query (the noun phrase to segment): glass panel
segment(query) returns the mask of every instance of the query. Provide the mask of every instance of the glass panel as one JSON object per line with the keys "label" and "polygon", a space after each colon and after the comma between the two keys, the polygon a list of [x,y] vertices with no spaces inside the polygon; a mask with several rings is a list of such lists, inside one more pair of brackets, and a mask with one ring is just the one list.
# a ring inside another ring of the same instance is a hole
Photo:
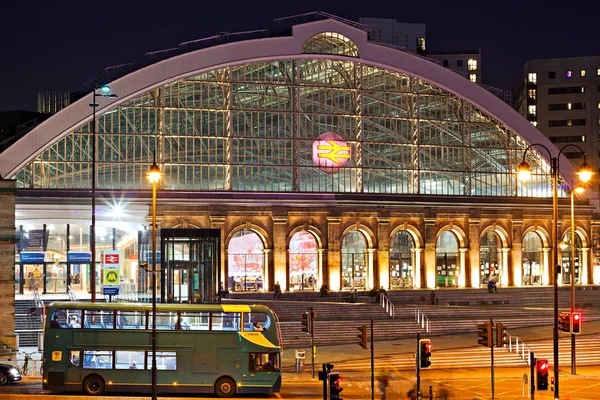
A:
{"label": "glass panel", "polygon": [[146,329],[146,313],[143,311],[117,311],[117,328],[122,329]]}
{"label": "glass panel", "polygon": [[313,234],[308,231],[300,231],[295,234],[290,241],[289,248],[289,269],[290,289],[295,290],[316,290],[317,286],[317,251],[317,242]]}
{"label": "glass panel", "polygon": [[367,245],[365,237],[357,230],[349,231],[342,241],[342,289],[366,289],[367,265],[366,251]]}
{"label": "glass panel", "polygon": [[112,369],[113,355],[112,351],[96,350],[87,350],[83,352],[83,369]]}
{"label": "glass panel", "polygon": [[84,318],[84,327],[94,329],[108,329],[113,328],[113,315],[112,311],[98,310],[86,310]]}
{"label": "glass panel", "polygon": [[459,269],[458,240],[452,232],[448,231],[444,231],[439,237],[436,244],[436,287],[457,287],[458,283]]}
{"label": "glass panel", "polygon": [[115,351],[115,369],[144,369],[144,362],[145,358],[144,356],[145,352],[143,351]]}
{"label": "glass panel", "polygon": [[182,329],[201,330],[209,330],[209,312],[181,312],[181,323]]}
{"label": "glass panel", "polygon": [[500,263],[502,259],[502,253],[500,239],[496,233],[492,231],[488,231],[481,240],[480,245],[480,282],[481,286],[486,286],[492,280],[497,286],[501,281],[501,273],[502,269]]}
{"label": "glass panel", "polygon": [[399,231],[392,238],[390,246],[390,285],[391,289],[408,288],[413,288],[414,268],[414,246],[412,238],[406,231]]}
{"label": "glass panel", "polygon": [[523,285],[542,285],[542,277],[543,267],[541,263],[542,243],[541,239],[537,233],[533,232],[528,232],[523,239],[522,256],[522,279]]}
{"label": "glass panel", "polygon": [[237,313],[212,313],[212,320],[211,329],[214,331],[236,331],[241,329],[241,313],[235,312]]}
{"label": "glass panel", "polygon": [[252,290],[257,291],[263,289],[264,254],[262,241],[256,233],[249,230],[243,230],[234,234],[230,241],[228,249],[229,273],[229,290],[234,291],[241,291]]}
{"label": "glass panel", "polygon": [[[176,352],[156,352],[156,365],[158,370],[177,370],[177,359]],[[152,352],[148,352],[147,361],[148,369],[152,369]]]}

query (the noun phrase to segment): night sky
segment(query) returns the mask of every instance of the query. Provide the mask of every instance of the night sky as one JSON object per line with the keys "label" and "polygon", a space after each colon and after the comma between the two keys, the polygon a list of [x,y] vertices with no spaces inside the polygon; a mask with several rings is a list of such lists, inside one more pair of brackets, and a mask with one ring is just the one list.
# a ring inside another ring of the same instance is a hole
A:
{"label": "night sky", "polygon": [[36,111],[38,91],[91,91],[84,83],[104,75],[103,68],[143,60],[144,53],[175,47],[180,43],[221,33],[270,28],[273,19],[316,11],[323,11],[345,18],[358,21],[359,16],[389,18],[404,22],[423,23],[427,24],[427,46],[429,51],[482,49],[483,83],[507,90],[511,89],[527,59],[600,55],[600,2],[589,0],[563,1],[481,1],[481,5],[474,1],[431,0],[411,1],[279,1],[157,1],[153,0],[89,1],[30,1],[4,0],[0,6],[0,80],[1,86],[0,111],[19,110]]}

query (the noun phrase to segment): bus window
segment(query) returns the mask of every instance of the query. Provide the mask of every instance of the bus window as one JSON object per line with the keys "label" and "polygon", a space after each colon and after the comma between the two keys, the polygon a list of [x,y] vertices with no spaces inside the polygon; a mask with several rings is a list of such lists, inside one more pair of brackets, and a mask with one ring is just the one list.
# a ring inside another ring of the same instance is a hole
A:
{"label": "bus window", "polygon": [[81,311],[79,310],[67,310],[66,313],[67,317],[66,318],[66,327],[71,328],[81,328]]}
{"label": "bus window", "polygon": [[84,327],[94,329],[109,329],[113,328],[113,315],[112,311],[96,310],[86,310],[85,312]]}
{"label": "bus window", "polygon": [[216,313],[212,313],[212,324],[211,329],[219,331],[226,330],[230,331],[231,330],[240,330],[241,313],[237,312],[226,312],[220,313],[214,312]]}
{"label": "bus window", "polygon": [[251,371],[262,372],[266,372],[279,371],[279,364],[277,354],[271,353],[250,353],[250,361],[249,368]]}
{"label": "bus window", "polygon": [[72,350],[70,351],[69,352],[69,360],[71,364],[75,366],[79,366],[80,355],[80,351],[78,350]]}
{"label": "bus window", "polygon": [[112,363],[113,357],[111,351],[93,350],[84,351],[83,362],[83,369],[112,369]]}
{"label": "bus window", "polygon": [[255,324],[261,326],[263,331],[268,329],[270,325],[270,320],[266,314],[260,313],[244,313],[244,331],[256,331]]}
{"label": "bus window", "polygon": [[[156,364],[158,370],[177,370],[177,363],[176,352],[156,352]],[[147,357],[147,361],[148,369],[152,369],[152,352],[148,352]]]}
{"label": "bus window", "polygon": [[144,351],[115,351],[115,369],[144,369]]}
{"label": "bus window", "polygon": [[202,330],[209,330],[209,312],[181,312],[181,329]]}
{"label": "bus window", "polygon": [[[156,317],[156,329],[173,329],[175,324],[177,320],[177,312],[157,312]],[[152,327],[151,320],[148,328]]]}
{"label": "bus window", "polygon": [[117,311],[117,329],[146,329],[146,313],[143,311]]}

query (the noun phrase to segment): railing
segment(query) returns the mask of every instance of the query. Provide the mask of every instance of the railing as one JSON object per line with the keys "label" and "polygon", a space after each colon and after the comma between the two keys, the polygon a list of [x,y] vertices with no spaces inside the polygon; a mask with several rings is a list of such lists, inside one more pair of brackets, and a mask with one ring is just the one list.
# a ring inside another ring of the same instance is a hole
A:
{"label": "railing", "polygon": [[530,365],[530,358],[529,353],[533,351],[530,346],[526,344],[523,340],[516,336],[512,336],[507,331],[508,343],[508,348],[509,352],[513,352],[520,356],[524,360],[527,362],[527,365]]}
{"label": "railing", "polygon": [[380,299],[380,303],[382,307],[386,312],[387,313],[393,318],[395,317],[395,309],[393,304],[389,299],[384,293],[379,293]]}
{"label": "railing", "polygon": [[74,302],[78,301],[77,297],[75,293],[72,289],[70,285],[68,287],[68,294],[70,301]]}
{"label": "railing", "polygon": [[426,332],[430,332],[430,323],[429,318],[425,316],[425,315],[419,308],[415,308],[415,318],[416,322],[421,324],[421,328],[425,330]]}

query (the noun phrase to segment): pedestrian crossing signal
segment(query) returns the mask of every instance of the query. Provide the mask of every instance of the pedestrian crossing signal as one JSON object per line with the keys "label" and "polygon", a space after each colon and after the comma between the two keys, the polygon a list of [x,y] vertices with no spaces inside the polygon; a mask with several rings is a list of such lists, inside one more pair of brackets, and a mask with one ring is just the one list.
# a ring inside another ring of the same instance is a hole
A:
{"label": "pedestrian crossing signal", "polygon": [[548,390],[548,372],[549,368],[548,359],[539,359],[536,361],[537,381],[537,390],[540,391],[544,390]]}
{"label": "pedestrian crossing signal", "polygon": [[478,341],[477,343],[486,347],[490,347],[493,345],[492,326],[491,322],[485,322],[487,323],[477,325],[478,331]]}
{"label": "pedestrian crossing signal", "polygon": [[357,336],[360,340],[360,341],[356,342],[364,349],[368,349],[368,326],[364,323],[361,327],[357,328],[360,332]]}
{"label": "pedestrian crossing signal", "polygon": [[431,356],[431,350],[432,346],[429,339],[420,339],[419,342],[419,352],[418,356],[419,360],[419,365],[421,369],[425,369],[430,368],[431,364],[430,358]]}
{"label": "pedestrian crossing signal", "polygon": [[581,330],[582,316],[580,312],[573,312],[571,316],[570,323],[571,321],[571,333],[574,334],[580,334]]}

